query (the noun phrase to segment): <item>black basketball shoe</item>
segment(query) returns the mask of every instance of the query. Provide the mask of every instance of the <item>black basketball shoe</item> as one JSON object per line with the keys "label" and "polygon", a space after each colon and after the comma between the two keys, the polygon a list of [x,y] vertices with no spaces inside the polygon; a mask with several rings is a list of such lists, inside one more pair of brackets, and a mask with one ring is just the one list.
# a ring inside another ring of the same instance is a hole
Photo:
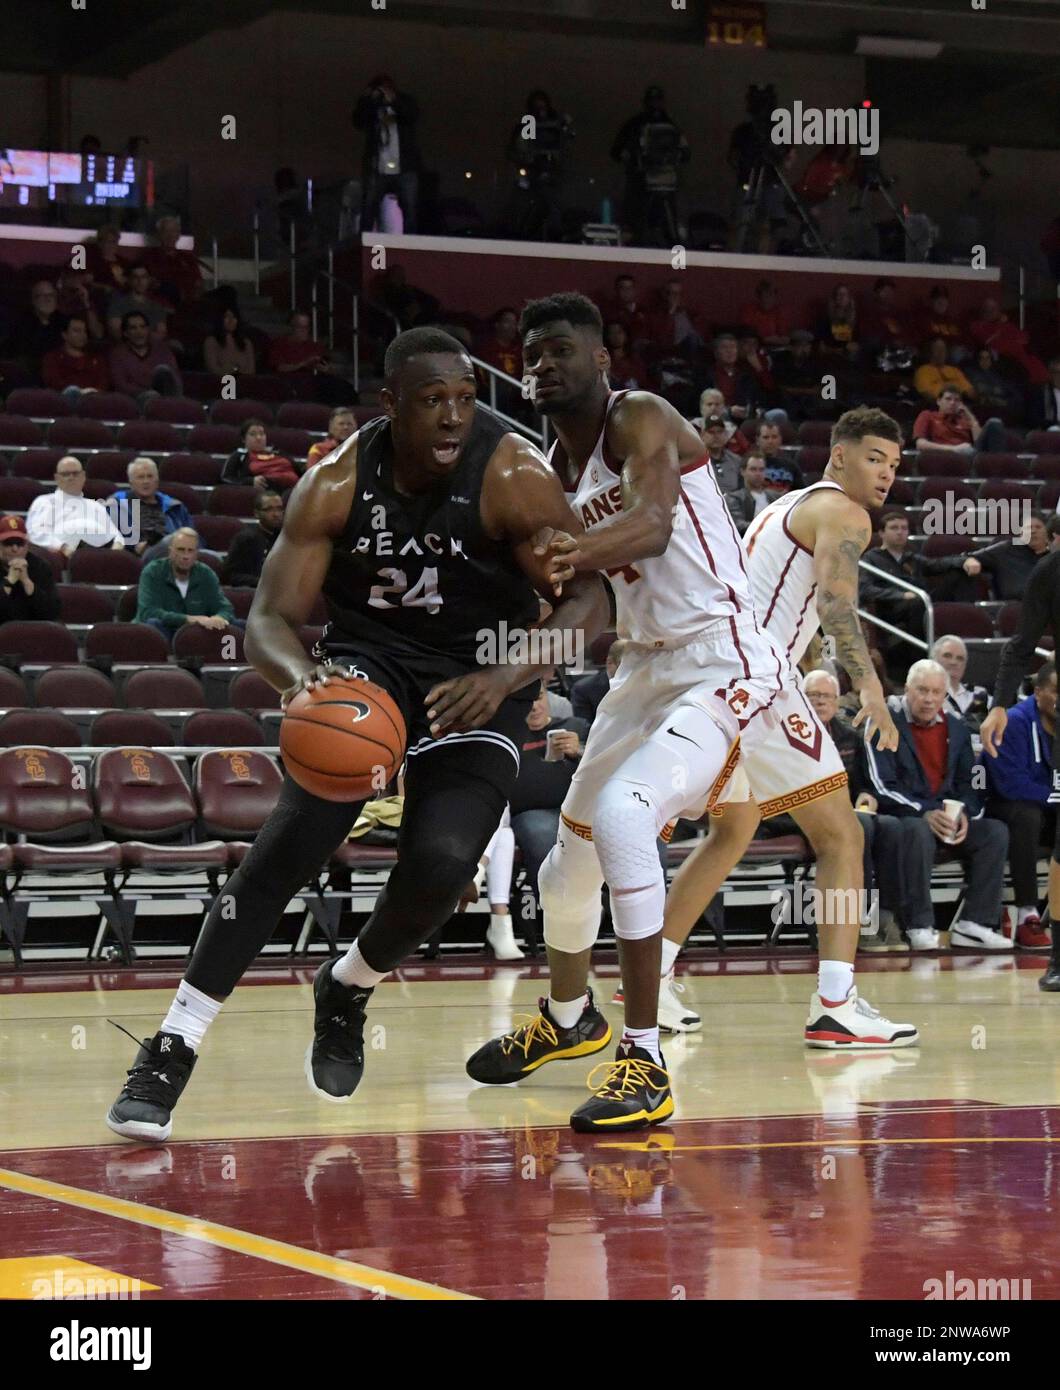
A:
{"label": "black basketball shoe", "polygon": [[617,1132],[638,1129],[663,1122],[673,1115],[674,1105],[664,1058],[662,1066],[656,1063],[649,1052],[625,1040],[620,1043],[613,1063],[601,1063],[589,1074],[588,1083],[591,1089],[596,1074],[605,1069],[603,1081],[591,1097],[572,1113],[570,1123],[575,1131],[583,1133],[606,1131]]}
{"label": "black basketball shoe", "polygon": [[373,989],[354,986],[347,987],[332,978],[334,961],[329,959],[320,967],[314,979],[315,1018],[314,1039],[306,1053],[305,1072],[310,1088],[323,1099],[340,1102],[350,1099],[359,1084],[364,1070],[363,1032],[366,1006]]}
{"label": "black basketball shoe", "polygon": [[591,989],[581,1016],[570,1029],[561,1028],[549,1015],[546,998],[539,999],[539,1014],[510,1033],[485,1043],[468,1061],[465,1069],[472,1079],[485,1084],[506,1084],[520,1080],[548,1062],[591,1055],[607,1046],[612,1036],[610,1024],[596,1006]]}
{"label": "black basketball shoe", "polygon": [[171,1113],[188,1081],[197,1059],[195,1052],[187,1046],[181,1036],[160,1031],[152,1039],[144,1040],[127,1075],[127,1081],[106,1116],[107,1127],[124,1138],[151,1143],[164,1143],[172,1133]]}
{"label": "black basketball shoe", "polygon": [[[1060,992],[1060,953],[1055,943],[1046,970],[1039,979],[1038,984],[1039,989],[1045,992]],[[1056,931],[1056,926],[1054,922],[1052,930]]]}

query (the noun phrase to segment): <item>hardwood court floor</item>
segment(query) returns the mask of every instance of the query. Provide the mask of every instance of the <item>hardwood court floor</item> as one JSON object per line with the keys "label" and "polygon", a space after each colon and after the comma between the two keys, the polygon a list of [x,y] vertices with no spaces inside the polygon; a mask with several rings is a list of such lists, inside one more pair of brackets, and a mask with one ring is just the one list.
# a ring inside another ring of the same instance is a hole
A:
{"label": "hardwood court floor", "polygon": [[[566,1117],[585,1094],[586,1062],[555,1063],[519,1087],[479,1088],[463,1074],[465,1056],[533,1006],[544,986],[540,966],[485,966],[473,960],[411,967],[377,990],[370,1010],[366,1078],[351,1104],[331,1105],[308,1092],[302,1066],[311,1026],[311,969],[254,971],[212,1028],[164,1149],[122,1143],[101,1123],[134,1050],[108,1017],[141,1037],[154,1032],[179,976],[166,971],[0,974],[0,1296],[26,1296],[34,1280],[88,1278],[82,1266],[141,1283],[140,1297],[611,1298],[923,1298],[927,1278],[1030,1278],[1035,1299],[1060,1297],[1060,1249],[1053,1239],[1060,1155],[1060,999],[1037,991],[1042,957],[891,957],[858,965],[862,992],[892,1017],[919,1025],[920,1048],[858,1055],[807,1052],[800,1037],[813,980],[807,957],[695,961],[683,977],[705,1031],[664,1043],[679,1109],[672,1124],[643,1134],[574,1136]],[[598,993],[615,1025],[613,964],[597,968]]]}

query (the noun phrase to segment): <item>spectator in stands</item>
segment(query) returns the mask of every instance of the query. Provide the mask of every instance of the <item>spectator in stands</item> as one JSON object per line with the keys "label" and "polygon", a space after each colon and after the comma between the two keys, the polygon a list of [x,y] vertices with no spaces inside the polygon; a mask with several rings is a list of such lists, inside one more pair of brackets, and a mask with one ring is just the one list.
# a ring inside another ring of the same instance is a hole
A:
{"label": "spectator in stands", "polygon": [[703,434],[706,419],[717,415],[725,420],[727,434],[726,445],[734,454],[743,455],[751,448],[751,442],[730,415],[722,392],[713,386],[702,390],[699,400],[699,415],[691,419],[691,423]]}
{"label": "spectator in stands", "polygon": [[573,716],[584,721],[587,727],[591,726],[601,701],[609,689],[611,681],[617,670],[617,663],[609,646],[604,664],[600,669],[573,682],[571,689],[571,701]]}
{"label": "spectator in stands", "polygon": [[357,420],[353,408],[347,405],[337,405],[330,413],[328,425],[328,435],[325,439],[312,444],[308,452],[306,470],[317,464],[353,434],[357,431]]}
{"label": "spectator in stands", "polygon": [[984,758],[987,782],[987,813],[1009,827],[1009,861],[1016,912],[1016,944],[1029,949],[1049,948],[1052,940],[1042,925],[1039,910],[1038,857],[1044,852],[1047,857],[1054,843],[1056,803],[1053,799],[1052,755],[1057,701],[1056,663],[1047,660],[1035,676],[1032,694],[1021,700],[1007,711],[1008,722],[996,758]]}
{"label": "spectator in stands", "polygon": [[152,338],[148,320],[140,310],[126,313],[121,322],[122,342],[111,349],[109,361],[112,382],[115,389],[133,397],[142,404],[156,396],[178,396],[182,394],[182,380],[173,352],[165,342]]}
{"label": "spectator in stands", "polygon": [[[900,735],[897,751],[880,750],[865,742],[869,779],[881,811],[900,820],[901,832],[893,846],[876,846],[876,860],[880,881],[901,883],[902,900],[899,914],[914,950],[937,950],[938,940],[930,889],[933,865],[940,856],[956,855],[964,864],[966,884],[963,916],[952,928],[951,944],[979,950],[1009,951],[1013,945],[998,929],[1009,834],[1004,822],[983,815],[983,800],[973,777],[974,756],[970,732],[962,720],[944,711],[948,677],[939,663],[924,659],[910,666],[900,707],[891,712]],[[964,803],[958,819],[951,821],[942,807],[946,799]]]}
{"label": "spectator in stands", "polygon": [[184,624],[193,624],[219,630],[234,624],[234,609],[222,592],[217,576],[210,567],[198,559],[199,539],[194,529],[182,528],[169,536],[168,553],[148,563],[140,573],[135,621],[153,626],[170,641]]}
{"label": "spectator in stands", "polygon": [[988,298],[983,302],[978,317],[969,323],[969,334],[975,346],[989,346],[999,358],[1008,358],[1023,369],[1029,382],[1033,385],[1045,384],[1049,379],[1045,364],[1028,350],[1029,335],[1009,319],[996,299]]}
{"label": "spectator in stands", "polygon": [[302,373],[307,374],[330,370],[326,345],[311,337],[311,315],[295,310],[290,316],[288,322],[288,333],[272,340],[269,346],[269,363],[271,370],[280,374]]}
{"label": "spectator in stands", "polygon": [[1060,355],[1054,355],[1049,360],[1047,370],[1048,380],[1031,388],[1028,394],[1028,423],[1032,429],[1055,431],[1060,429]]}
{"label": "spectator in stands", "polygon": [[700,326],[700,316],[697,310],[686,305],[684,299],[684,281],[677,276],[667,281],[660,294],[658,306],[649,319],[649,333],[651,340],[665,356],[676,354],[692,357],[703,349],[705,345]]}
{"label": "spectator in stands", "polygon": [[[965,358],[966,374],[974,390],[976,402],[982,409],[994,412],[1010,412],[1014,414],[1020,409],[1017,390],[998,372],[996,356],[989,347],[982,347],[975,352],[974,356]],[[1033,392],[1030,414],[1033,418],[1033,405],[1036,398]],[[1057,359],[1058,374],[1057,379],[1060,383],[1060,359]],[[1048,393],[1049,387],[1033,389]],[[1032,417],[1030,423],[1033,428],[1035,423]]]}
{"label": "spectator in stands", "polygon": [[77,314],[69,318],[63,331],[61,346],[44,355],[41,366],[41,377],[46,387],[63,393],[75,403],[83,392],[106,391],[110,389],[110,377],[106,361],[99,356],[87,351],[89,338],[88,325],[83,315]]}
{"label": "spectator in stands", "polygon": [[156,245],[144,252],[144,261],[158,286],[159,294],[174,310],[194,303],[202,295],[202,274],[199,262],[194,252],[177,248],[182,229],[179,216],[167,215],[159,218],[155,230]]}
{"label": "spectator in stands", "polygon": [[[738,337],[739,362],[744,365],[754,379],[762,400],[767,401],[776,396],[776,387],[772,371],[772,363],[769,355],[762,350],[761,340],[756,330],[747,326],[740,326]],[[774,408],[767,412],[769,418],[786,418],[786,413],[778,409]]]}
{"label": "spectator in stands", "polygon": [[947,673],[948,681],[945,699],[945,710],[964,720],[972,732],[976,733],[989,708],[990,693],[982,686],[968,687],[963,683],[968,657],[967,646],[959,636],[947,635],[938,638],[931,649],[930,657],[939,663]]}
{"label": "spectator in stands", "polygon": [[870,357],[874,359],[884,352],[911,348],[915,341],[914,333],[897,304],[896,284],[893,279],[885,277],[875,281],[871,298],[861,319],[858,337]]}
{"label": "spectator in stands", "polygon": [[32,545],[70,556],[82,542],[96,547],[108,545],[115,549],[124,549],[124,540],[106,507],[101,503],[83,496],[87,476],[81,461],[72,454],[59,459],[55,474],[56,492],[38,497],[31,504],[26,520],[26,529]]}
{"label": "spectator in stands", "polygon": [[858,319],[856,302],[848,286],[842,283],[835,286],[829,296],[825,312],[817,332],[822,351],[829,354],[846,354],[848,344],[858,342]]}
{"label": "spectator in stands", "polygon": [[779,402],[792,420],[815,419],[820,412],[823,373],[816,357],[814,335],[807,330],[797,329],[790,334],[790,353],[779,355],[771,370]]}
{"label": "spectator in stands", "polygon": [[780,305],[780,297],[776,285],[771,280],[762,280],[756,285],[753,302],[743,306],[739,316],[740,322],[754,331],[766,348],[784,347],[788,345],[791,339],[789,315]]}
{"label": "spectator in stands", "polygon": [[720,490],[724,493],[735,492],[741,485],[741,458],[726,447],[728,435],[726,421],[720,416],[712,415],[705,421],[701,434],[709,457],[713,466]]}
{"label": "spectator in stands", "polygon": [[117,291],[123,291],[127,288],[129,263],[119,250],[121,232],[119,228],[111,224],[99,227],[94,240],[86,247],[86,267],[91,277],[91,286],[93,290],[108,298]]}
{"label": "spectator in stands", "polygon": [[20,516],[10,515],[0,519],[0,623],[12,621],[54,621],[61,617],[61,607],[51,566],[47,561],[31,552],[25,523]]}
{"label": "spectator in stands", "polygon": [[402,330],[415,326],[422,326],[436,321],[440,310],[439,300],[408,282],[405,267],[399,264],[392,264],[373,282],[372,295],[386,311],[396,319]]}
{"label": "spectator in stands", "polygon": [[650,340],[649,316],[640,299],[634,277],[628,273],[615,276],[614,285],[615,297],[601,306],[604,322],[618,321],[623,325],[633,352],[641,354]]}
{"label": "spectator in stands", "polygon": [[266,558],[280,533],[284,512],[284,503],[280,494],[271,490],[257,492],[254,501],[255,522],[242,528],[231,541],[222,569],[222,581],[224,585],[240,587],[256,587]]}
{"label": "spectator in stands", "polygon": [[365,133],[362,168],[363,197],[361,231],[370,231],[378,228],[382,199],[390,192],[397,196],[403,216],[404,233],[415,232],[417,224],[418,180],[420,161],[416,132],[419,114],[418,103],[409,93],[398,91],[391,77],[385,74],[377,74],[369,83],[353,111],[353,125]]}
{"label": "spectator in stands", "polygon": [[108,329],[113,339],[117,341],[123,337],[125,316],[137,311],[146,319],[153,339],[164,339],[167,334],[167,313],[165,307],[151,295],[151,275],[146,265],[141,262],[130,266],[128,274],[128,289],[114,293],[107,304],[106,312]]}
{"label": "spectator in stands", "polygon": [[740,467],[741,487],[727,494],[725,499],[740,534],[744,534],[754,517],[778,495],[768,489],[766,481],[766,463],[760,452],[756,448],[742,459]]}
{"label": "spectator in stands", "polygon": [[732,419],[738,422],[757,412],[760,402],[758,387],[753,377],[739,361],[739,342],[734,333],[721,333],[714,339],[714,361],[710,384],[721,392],[727,412]]}
{"label": "spectator in stands", "polygon": [[612,389],[643,389],[647,386],[648,378],[646,365],[638,355],[631,350],[627,330],[620,320],[611,320],[604,327],[604,343],[608,350],[611,359],[608,377]]}
{"label": "spectator in stands", "polygon": [[804,488],[806,484],[805,478],[798,464],[784,453],[783,435],[780,424],[770,420],[763,420],[758,427],[756,438],[757,449],[764,459],[766,486],[776,496]]}
{"label": "spectator in stands", "polygon": [[1007,447],[1007,432],[1000,418],[992,417],[982,426],[962,399],[956,386],[947,386],[938,394],[936,411],[922,410],[915,420],[912,433],[917,450],[943,450],[967,455],[969,459],[977,452],[1004,452]]}
{"label": "spectator in stands", "polygon": [[241,446],[232,453],[224,464],[220,481],[227,484],[252,485],[261,489],[291,488],[297,483],[299,475],[291,460],[273,451],[268,445],[266,424],[253,416],[240,424]]}
{"label": "spectator in stands", "polygon": [[948,291],[940,284],[931,289],[927,300],[920,313],[917,324],[919,340],[924,341],[940,337],[946,342],[949,360],[959,362],[968,354],[964,341],[964,335],[959,325],[952,316]]}
{"label": "spectator in stands", "polygon": [[104,322],[96,311],[92,296],[91,277],[87,270],[76,270],[66,267],[61,274],[58,287],[59,311],[66,318],[77,316],[85,318],[89,339],[93,344],[102,343],[107,336]]}
{"label": "spectator in stands", "polygon": [[31,371],[36,371],[45,355],[61,346],[62,334],[66,321],[58,309],[58,296],[55,284],[51,280],[41,279],[32,284],[30,295],[30,306],[14,323],[4,352]]}
{"label": "spectator in stands", "polygon": [[[979,563],[969,556],[926,557],[909,549],[909,520],[902,508],[885,508],[880,516],[881,544],[865,553],[864,562],[923,589],[925,577],[961,572],[973,576],[979,573]],[[877,616],[915,638],[924,640],[924,606],[919,596],[864,571],[860,581],[860,601],[863,606],[871,605]],[[902,675],[908,667],[911,644],[882,631],[879,639],[889,672]]]}
{"label": "spectator in stands", "polygon": [[[991,575],[995,598],[1005,601],[1020,600],[1031,574],[1041,558],[1051,550],[1051,540],[1046,519],[1041,512],[1032,512],[1019,536],[1013,539],[1003,539],[973,551],[968,557]],[[974,575],[976,570],[966,571]]]}
{"label": "spectator in stands", "polygon": [[150,457],[139,457],[130,462],[127,468],[128,487],[115,491],[113,498],[117,506],[117,522],[127,545],[138,555],[150,561],[168,544],[167,537],[178,529],[191,529],[191,517],[184,503],[159,489],[160,478],[157,465]]}
{"label": "spectator in stands", "polygon": [[477,355],[490,365],[518,380],[522,380],[523,367],[521,341],[518,332],[518,318],[516,309],[506,306],[496,311],[491,320],[491,333],[479,346]]}
{"label": "spectator in stands", "polygon": [[949,364],[947,342],[940,335],[924,344],[922,351],[923,360],[914,373],[914,387],[922,399],[932,403],[936,402],[944,388],[951,386],[961,395],[970,399],[976,395],[971,383],[959,367]]}
{"label": "spectator in stands", "polygon": [[246,335],[239,315],[232,307],[224,308],[215,324],[213,332],[205,338],[203,345],[203,357],[206,370],[215,375],[240,374],[249,375],[256,371],[255,347]]}

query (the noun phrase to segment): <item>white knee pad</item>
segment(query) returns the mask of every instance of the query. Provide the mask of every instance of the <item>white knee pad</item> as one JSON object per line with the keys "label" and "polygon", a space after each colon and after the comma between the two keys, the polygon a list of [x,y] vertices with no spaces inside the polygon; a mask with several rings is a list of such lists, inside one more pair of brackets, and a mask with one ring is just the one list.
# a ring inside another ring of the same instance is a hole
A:
{"label": "white knee pad", "polygon": [[599,858],[610,891],[612,917],[616,936],[628,940],[642,939],[662,931],[665,902],[665,880],[657,849],[656,841],[663,820],[648,787],[628,781],[621,773],[608,782],[601,793],[594,813],[593,832]]}
{"label": "white knee pad", "polygon": [[581,838],[561,822],[557,841],[540,868],[538,879],[539,896],[544,917],[543,935],[546,945],[561,952],[575,954],[589,949],[596,943],[601,919],[601,890],[603,875],[594,844]]}
{"label": "white knee pad", "polygon": [[710,713],[702,705],[689,704],[677,706],[616,772],[616,780],[637,784],[651,801],[660,815],[659,828],[685,811],[695,808],[697,814],[701,812],[714,785],[730,756],[731,742]]}

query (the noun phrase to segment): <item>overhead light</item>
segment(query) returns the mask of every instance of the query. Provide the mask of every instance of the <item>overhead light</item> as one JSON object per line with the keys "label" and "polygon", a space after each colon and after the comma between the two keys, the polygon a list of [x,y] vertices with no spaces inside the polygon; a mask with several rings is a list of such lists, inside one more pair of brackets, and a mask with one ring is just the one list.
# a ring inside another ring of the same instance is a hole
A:
{"label": "overhead light", "polygon": [[898,58],[918,60],[930,60],[938,57],[943,47],[941,42],[924,40],[862,35],[858,37],[855,52],[858,56]]}

